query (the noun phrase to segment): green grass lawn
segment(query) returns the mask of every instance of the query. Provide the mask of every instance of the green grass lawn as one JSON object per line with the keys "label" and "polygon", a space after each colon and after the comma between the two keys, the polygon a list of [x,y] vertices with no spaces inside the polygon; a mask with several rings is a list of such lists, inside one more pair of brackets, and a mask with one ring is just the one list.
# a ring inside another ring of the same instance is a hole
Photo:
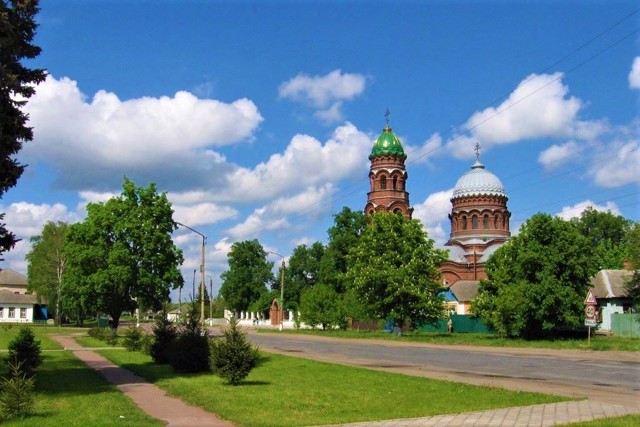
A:
{"label": "green grass lawn", "polygon": [[[589,345],[586,334],[583,339],[530,340],[502,338],[494,334],[466,333],[413,332],[407,332],[400,336],[396,336],[388,332],[380,331],[357,331],[353,330],[343,331],[332,330],[328,331],[300,329],[301,330],[287,330],[278,333],[288,333],[303,334],[341,338],[370,339],[379,339],[406,342],[415,342],[439,344],[502,347],[537,348],[590,350],[607,351],[640,351],[640,338],[619,337],[598,335],[592,337]],[[264,332],[275,332],[271,329],[257,330]]]}
{"label": "green grass lawn", "polygon": [[561,397],[472,386],[343,366],[272,354],[263,353],[259,364],[249,376],[246,383],[236,387],[224,385],[221,379],[211,374],[186,375],[173,373],[170,367],[154,365],[151,358],[140,353],[117,350],[100,350],[99,353],[154,383],[174,395],[194,405],[202,407],[242,426],[299,426],[414,417],[561,401]]}
{"label": "green grass lawn", "polygon": [[[21,420],[0,420],[4,426],[49,426],[53,427],[70,426],[110,426],[114,425],[131,426],[162,426],[162,423],[149,417],[136,407],[130,399],[122,394],[115,386],[111,385],[98,373],[90,369],[82,362],[73,356],[70,351],[43,351],[43,363],[39,368],[36,375],[35,411],[33,415]],[[43,349],[54,349],[59,346],[49,338],[50,332],[35,329],[37,337],[41,340]],[[0,330],[0,341],[5,349],[12,336],[18,331],[8,331]],[[0,363],[0,375],[6,376],[8,371],[3,359]]]}

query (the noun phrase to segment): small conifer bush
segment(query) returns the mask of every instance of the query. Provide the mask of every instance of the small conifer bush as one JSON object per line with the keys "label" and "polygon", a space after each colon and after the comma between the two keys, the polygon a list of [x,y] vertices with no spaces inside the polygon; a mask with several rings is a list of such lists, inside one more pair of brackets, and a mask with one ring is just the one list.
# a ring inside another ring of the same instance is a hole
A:
{"label": "small conifer bush", "polygon": [[211,369],[208,331],[202,328],[199,322],[197,309],[194,303],[188,311],[184,324],[179,330],[176,338],[171,347],[169,361],[175,372],[193,373],[209,371]]}
{"label": "small conifer bush", "polygon": [[168,311],[168,307],[164,307],[162,311],[157,315],[153,329],[153,341],[149,348],[149,353],[156,364],[168,364],[170,359],[170,351],[177,336],[177,330],[175,324],[168,319],[167,315]]}
{"label": "small conifer bush", "polygon": [[32,377],[35,373],[36,369],[41,365],[42,361],[40,341],[35,340],[35,334],[31,328],[25,326],[20,329],[18,334],[9,344],[8,348],[9,352],[5,362],[10,365],[13,364],[19,368],[20,372],[24,374],[28,377]]}
{"label": "small conifer bush", "polygon": [[24,368],[22,362],[13,360],[15,361],[8,363],[10,372],[10,376],[0,380],[0,409],[4,418],[22,418],[32,413],[35,401],[34,396],[34,391],[35,385],[34,378],[26,375],[23,371]]}
{"label": "small conifer bush", "polygon": [[139,327],[131,326],[125,332],[125,336],[123,341],[123,345],[127,351],[139,351],[143,349],[146,335],[143,329]]}
{"label": "small conifer bush", "polygon": [[248,376],[250,372],[256,365],[259,358],[259,349],[251,344],[246,337],[246,333],[239,328],[236,320],[232,319],[229,326],[224,332],[224,337],[211,341],[211,355],[213,371],[222,378],[232,385],[238,385]]}

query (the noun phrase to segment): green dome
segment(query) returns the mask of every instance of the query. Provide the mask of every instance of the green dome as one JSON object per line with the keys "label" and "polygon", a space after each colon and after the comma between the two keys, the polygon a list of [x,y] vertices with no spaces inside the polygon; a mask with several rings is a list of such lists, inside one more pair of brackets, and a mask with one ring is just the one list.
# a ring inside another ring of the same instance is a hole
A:
{"label": "green dome", "polygon": [[382,134],[377,139],[373,146],[369,159],[371,159],[375,157],[388,155],[406,158],[401,142],[395,134],[393,134],[392,129],[387,125],[384,129]]}

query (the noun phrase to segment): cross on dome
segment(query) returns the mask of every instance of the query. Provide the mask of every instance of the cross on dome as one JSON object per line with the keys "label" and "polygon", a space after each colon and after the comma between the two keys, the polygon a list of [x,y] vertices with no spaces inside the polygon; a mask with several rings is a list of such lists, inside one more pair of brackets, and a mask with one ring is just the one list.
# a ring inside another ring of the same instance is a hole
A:
{"label": "cross on dome", "polygon": [[477,161],[479,162],[480,153],[481,145],[480,147],[479,143],[476,143],[474,150],[475,150],[476,154]]}

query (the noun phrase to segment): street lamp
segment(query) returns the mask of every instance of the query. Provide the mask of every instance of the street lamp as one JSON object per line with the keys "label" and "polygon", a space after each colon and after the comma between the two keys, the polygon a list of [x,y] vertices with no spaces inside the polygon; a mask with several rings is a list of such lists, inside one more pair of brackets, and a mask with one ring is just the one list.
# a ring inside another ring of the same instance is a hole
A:
{"label": "street lamp", "polygon": [[280,314],[280,321],[279,330],[282,331],[283,329],[283,324],[284,316],[283,318],[284,311],[283,306],[284,308],[284,297],[285,275],[285,257],[277,252],[271,251],[266,252],[282,257],[281,272],[281,291]]}
{"label": "street lamp", "polygon": [[[205,276],[205,254],[206,236],[200,232],[180,222],[175,223],[184,227],[201,236],[202,238],[201,263],[201,282],[200,286],[201,298],[200,321],[201,324],[204,324],[204,298]],[[195,281],[195,269],[194,271],[194,283]],[[195,288],[194,291],[195,294]]]}

